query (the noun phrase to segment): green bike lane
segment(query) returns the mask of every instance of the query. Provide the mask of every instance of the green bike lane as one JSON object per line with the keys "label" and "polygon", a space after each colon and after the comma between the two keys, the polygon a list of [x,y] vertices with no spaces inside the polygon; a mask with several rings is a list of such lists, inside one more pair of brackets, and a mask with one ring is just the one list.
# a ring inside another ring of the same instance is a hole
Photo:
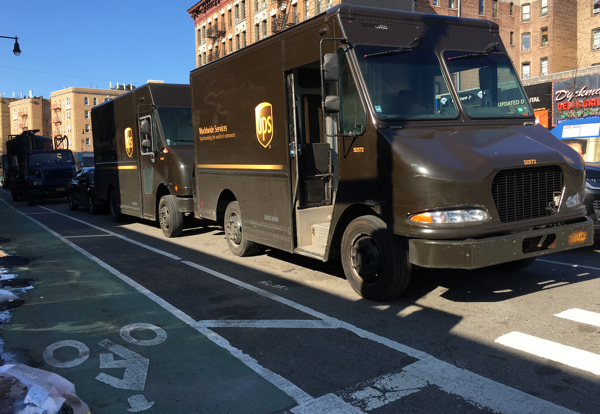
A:
{"label": "green bike lane", "polygon": [[21,278],[34,279],[33,288],[20,295],[26,303],[12,311],[9,324],[2,326],[2,338],[5,343],[5,351],[13,354],[18,361],[33,367],[57,373],[75,384],[78,396],[89,405],[93,414],[137,412],[158,413],[189,412],[228,413],[272,413],[297,405],[295,400],[238,359],[228,350],[217,345],[195,329],[190,318],[156,298],[139,286],[123,281],[110,271],[14,209],[0,199],[0,248],[5,253],[30,258],[30,264],[10,270]]}

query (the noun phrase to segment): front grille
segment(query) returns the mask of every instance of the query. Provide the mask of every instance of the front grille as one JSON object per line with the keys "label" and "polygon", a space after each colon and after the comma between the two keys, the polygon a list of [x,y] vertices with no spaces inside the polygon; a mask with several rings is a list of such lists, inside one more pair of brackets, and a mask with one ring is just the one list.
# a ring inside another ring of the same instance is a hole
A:
{"label": "front grille", "polygon": [[562,194],[563,181],[562,172],[559,166],[542,166],[538,167],[530,167],[500,171],[495,177],[492,184],[492,192],[494,200],[501,222],[505,223],[545,217],[553,214],[556,209],[554,205],[554,196]]}
{"label": "front grille", "polygon": [[72,178],[72,170],[70,169],[63,169],[61,170],[49,170],[44,172],[44,179],[47,180],[68,180]]}
{"label": "front grille", "polygon": [[600,200],[594,200],[593,202],[593,206],[594,210],[600,210]]}

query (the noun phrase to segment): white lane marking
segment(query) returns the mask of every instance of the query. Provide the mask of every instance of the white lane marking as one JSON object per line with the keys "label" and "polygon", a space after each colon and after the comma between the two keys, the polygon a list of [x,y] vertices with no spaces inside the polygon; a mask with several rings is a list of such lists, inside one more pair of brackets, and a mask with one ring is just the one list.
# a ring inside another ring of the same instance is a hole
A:
{"label": "white lane marking", "polygon": [[126,237],[114,232],[99,227],[87,222],[59,212],[42,206],[38,206],[41,208],[53,212],[57,214],[75,221],[111,235],[119,238],[123,240],[157,253],[178,261],[182,259],[177,256],[171,254],[155,248],[134,240]]}
{"label": "white lane marking", "polygon": [[596,375],[600,375],[600,355],[550,341],[528,335],[518,332],[512,332],[498,338],[495,342],[539,357],[547,359],[585,371],[590,372]]}
{"label": "white lane marking", "polygon": [[[126,368],[122,379],[103,373],[99,374],[95,379],[113,387],[121,389],[143,391],[144,389],[150,360],[120,345],[116,344],[106,338],[98,344],[112,353],[103,353],[99,355],[100,359],[99,369],[103,369]],[[123,358],[115,360],[113,353]]]}
{"label": "white lane marking", "polygon": [[363,412],[357,408],[352,406],[333,394],[327,394],[323,396],[309,401],[290,410],[291,413],[296,414],[362,414]]}
{"label": "white lane marking", "polygon": [[[81,364],[89,358],[90,354],[90,349],[84,344],[78,341],[70,340],[62,340],[64,341],[59,341],[47,346],[43,352],[43,360],[49,365],[58,368],[70,368]],[[75,348],[79,351],[77,357],[68,361],[60,361],[54,357],[54,352],[63,347],[71,347]]]}
{"label": "white lane marking", "polygon": [[[152,324],[144,323],[135,323],[124,326],[120,330],[120,334],[121,338],[130,343],[141,346],[151,346],[158,345],[164,342],[167,338],[167,333],[161,328]],[[148,340],[139,340],[133,337],[130,333],[135,330],[149,330],[156,334],[155,338]]]}
{"label": "white lane marking", "polygon": [[84,238],[103,237],[114,237],[114,235],[112,234],[97,234],[95,235],[86,235],[68,236],[62,236],[65,237],[67,239]]}
{"label": "white lane marking", "polygon": [[600,314],[592,312],[579,309],[570,309],[560,313],[555,315],[555,316],[566,319],[595,326],[600,327]]}
{"label": "white lane marking", "polygon": [[[235,357],[266,380],[270,382],[293,399],[300,404],[312,399],[312,397],[286,379],[261,366],[257,361],[229,344],[229,342],[214,332],[207,328],[195,328],[196,321],[183,312],[130,278],[75,244],[66,239],[43,224],[33,218],[27,217],[31,220],[66,244],[98,264],[121,280],[129,285],[186,324],[195,329],[213,342],[231,353]],[[16,209],[4,200],[1,200],[6,204],[22,215],[26,217],[28,216]]]}
{"label": "white lane marking", "polygon": [[547,263],[553,264],[557,264],[580,269],[578,268],[600,271],[600,268],[591,266],[574,264],[570,263],[560,262],[547,260],[537,259],[537,261]]}
{"label": "white lane marking", "polygon": [[128,397],[128,402],[131,408],[128,408],[127,411],[132,412],[139,412],[144,411],[150,408],[154,405],[154,402],[148,402],[144,396],[140,394],[141,395],[135,395],[129,398]]}
{"label": "white lane marking", "polygon": [[[326,321],[334,326],[347,329],[363,338],[372,340],[421,360],[444,365],[444,376],[438,377],[438,371],[427,380],[432,384],[440,386],[444,385],[446,390],[464,398],[470,403],[481,406],[498,405],[504,409],[496,411],[503,413],[541,413],[573,413],[572,411],[549,402],[514,389],[433,358],[428,354],[330,317],[312,309],[215,271],[188,261],[181,261],[188,265],[259,294]],[[205,335],[211,340],[226,349],[248,366],[294,399],[300,404],[313,399],[309,395],[287,380],[259,365],[254,359],[231,346],[228,341],[209,329],[197,327],[197,330]],[[33,218],[27,217],[46,230],[128,283],[132,286],[137,285],[136,289],[191,326],[195,327],[195,322],[187,315],[164,300],[102,261],[64,238]],[[463,382],[459,388],[448,383],[447,378],[463,378]],[[481,382],[485,382],[491,390],[489,394],[481,394]],[[503,395],[508,393],[503,390],[510,390],[512,400],[503,400]],[[522,411],[523,404],[531,410]],[[78,220],[63,214],[67,218]],[[9,206],[14,209],[10,204],[3,200]]]}
{"label": "white lane marking", "polygon": [[318,320],[203,320],[197,322],[196,327],[219,328],[279,328],[302,329],[328,329],[337,328],[337,326],[333,326],[326,321]]}
{"label": "white lane marking", "polygon": [[387,404],[401,399],[406,396],[417,392],[428,385],[427,381],[407,372],[403,371],[395,374],[387,374],[367,382],[366,387],[360,390],[353,392],[345,398],[352,401],[354,405],[360,407],[365,411],[371,411]]}
{"label": "white lane marking", "polygon": [[38,212],[26,213],[26,215],[36,215],[49,214],[53,214],[57,212],[53,211],[50,211],[52,212]]}

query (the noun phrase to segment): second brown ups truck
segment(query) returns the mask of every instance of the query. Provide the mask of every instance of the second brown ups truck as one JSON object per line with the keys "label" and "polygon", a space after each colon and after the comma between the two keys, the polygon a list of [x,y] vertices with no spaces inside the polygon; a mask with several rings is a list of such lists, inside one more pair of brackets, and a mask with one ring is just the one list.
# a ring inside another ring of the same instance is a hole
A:
{"label": "second brown ups truck", "polygon": [[516,270],[532,263],[538,256],[593,244],[592,225],[581,202],[585,184],[583,161],[578,154],[535,123],[534,115],[494,22],[340,4],[315,17],[190,72],[195,148],[195,212],[198,217],[223,221],[229,247],[238,257],[253,253],[259,244],[323,260],[340,256],[346,276],[352,287],[365,298],[382,300],[399,295],[408,285],[412,267],[473,269],[494,265]]}
{"label": "second brown ups truck", "polygon": [[119,222],[123,214],[150,220],[158,220],[165,236],[174,237],[181,234],[184,214],[193,213],[193,190],[192,181],[193,149],[190,98],[190,89],[188,85],[149,83],[92,109],[92,119],[95,166],[95,187],[97,200],[107,202],[113,220]]}

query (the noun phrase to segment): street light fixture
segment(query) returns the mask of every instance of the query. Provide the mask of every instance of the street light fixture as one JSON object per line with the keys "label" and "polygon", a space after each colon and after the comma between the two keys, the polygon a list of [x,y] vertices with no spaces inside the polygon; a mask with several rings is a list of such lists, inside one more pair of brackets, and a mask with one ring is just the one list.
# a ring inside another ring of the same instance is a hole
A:
{"label": "street light fixture", "polygon": [[19,56],[21,53],[21,51],[18,42],[18,37],[12,37],[0,36],[0,38],[14,39],[15,41],[14,45],[13,52],[15,56]]}

